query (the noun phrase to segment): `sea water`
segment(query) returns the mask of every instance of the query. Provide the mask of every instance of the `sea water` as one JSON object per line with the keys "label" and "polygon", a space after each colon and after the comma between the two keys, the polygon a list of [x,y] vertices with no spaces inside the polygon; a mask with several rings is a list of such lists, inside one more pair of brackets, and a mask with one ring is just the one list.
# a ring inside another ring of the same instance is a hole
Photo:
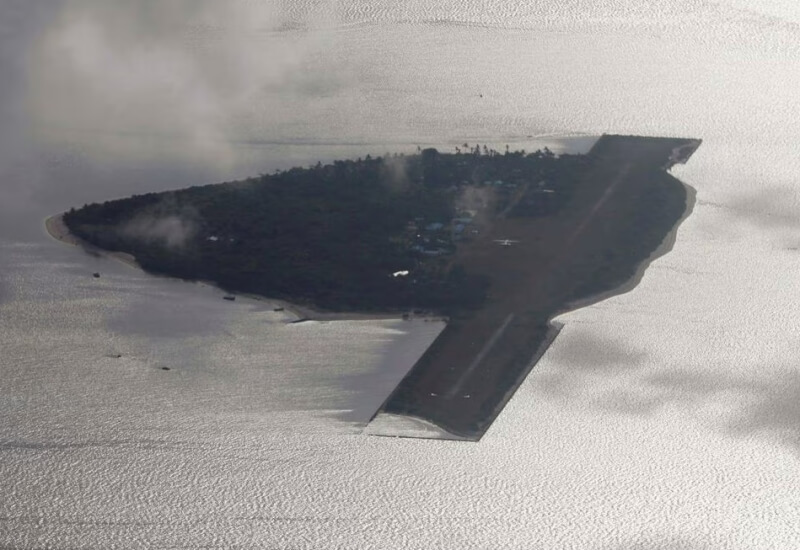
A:
{"label": "sea water", "polygon": [[[503,2],[454,0],[445,2],[293,2],[288,6],[249,3],[184,5],[65,2],[50,14],[17,9],[9,33],[15,63],[1,66],[21,79],[13,90],[14,133],[3,134],[0,267],[0,545],[9,547],[528,548],[598,549],[795,548],[800,540],[800,376],[796,351],[800,321],[799,140],[800,12],[794,2],[729,0]],[[703,138],[703,146],[672,173],[698,191],[693,213],[680,227],[674,249],[652,265],[634,291],[559,317],[566,327],[479,444],[375,437],[362,434],[364,421],[442,327],[438,324],[387,320],[288,324],[293,318],[264,301],[225,302],[216,288],[153,277],[52,241],[41,229],[45,216],[90,201],[236,178],[326,159],[476,143],[531,148],[543,140],[556,149],[570,146],[552,136],[593,136],[604,132]]]}

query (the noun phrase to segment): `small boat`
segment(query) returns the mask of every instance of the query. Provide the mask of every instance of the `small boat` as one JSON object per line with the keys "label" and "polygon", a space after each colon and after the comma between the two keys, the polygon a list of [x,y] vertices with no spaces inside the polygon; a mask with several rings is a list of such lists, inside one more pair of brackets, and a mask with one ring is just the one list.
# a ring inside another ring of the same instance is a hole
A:
{"label": "small boat", "polygon": [[284,310],[284,308],[282,307],[277,307],[272,311],[277,312],[283,312]]}
{"label": "small boat", "polygon": [[236,297],[231,295],[227,295],[222,297],[224,298],[222,299],[230,301],[235,301]]}

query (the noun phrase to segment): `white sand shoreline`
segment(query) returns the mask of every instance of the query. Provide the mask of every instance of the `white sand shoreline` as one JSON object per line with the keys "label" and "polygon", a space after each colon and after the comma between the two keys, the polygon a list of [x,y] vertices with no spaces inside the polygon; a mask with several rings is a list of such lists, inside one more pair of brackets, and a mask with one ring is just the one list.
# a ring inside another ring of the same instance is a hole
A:
{"label": "white sand shoreline", "polygon": [[65,244],[80,247],[90,253],[114,259],[134,268],[141,269],[141,267],[134,256],[125,252],[108,251],[99,248],[81,239],[70,232],[63,220],[64,213],[48,217],[45,221],[45,228],[48,234],[54,239]]}
{"label": "white sand shoreline", "polygon": [[683,214],[670,231],[656,250],[652,252],[648,258],[640,262],[634,275],[621,285],[610,290],[567,304],[564,309],[556,313],[549,321],[550,325],[562,315],[593,305],[618,295],[624,294],[629,292],[639,285],[646,271],[654,261],[670,252],[675,244],[679,228],[692,212],[696,202],[696,189],[678,180],[686,188],[687,198],[687,205]]}
{"label": "white sand shoreline", "polygon": [[[229,294],[250,300],[269,303],[275,309],[281,309],[292,314],[297,318],[294,322],[301,320],[330,321],[337,320],[347,321],[360,320],[399,320],[403,318],[403,313],[339,312],[332,312],[320,310],[310,305],[298,304],[279,299],[275,299],[258,295],[224,291],[211,281],[198,281],[194,283],[210,286]],[[89,253],[119,261],[130,267],[144,271],[133,255],[122,252],[109,251],[97,247],[72,234],[64,222],[63,213],[47,217],[44,223],[45,229],[48,235],[55,240],[68,245],[82,248]],[[432,321],[446,321],[445,317],[433,315],[417,315],[413,318],[421,318]]]}

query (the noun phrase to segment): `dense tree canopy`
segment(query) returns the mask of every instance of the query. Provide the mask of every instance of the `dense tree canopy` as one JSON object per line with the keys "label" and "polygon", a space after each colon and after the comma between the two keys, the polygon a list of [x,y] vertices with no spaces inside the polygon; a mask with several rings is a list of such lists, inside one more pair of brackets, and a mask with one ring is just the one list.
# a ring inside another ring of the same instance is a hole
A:
{"label": "dense tree canopy", "polygon": [[[579,156],[556,157],[549,152],[498,152],[477,146],[450,155],[426,148],[415,155],[399,155],[341,161],[290,170],[244,180],[92,204],[66,214],[65,221],[72,232],[99,247],[132,253],[144,269],[192,280],[210,280],[231,291],[242,291],[305,302],[334,310],[420,308],[444,310],[479,305],[490,282],[465,272],[446,254],[453,251],[452,219],[457,216],[456,199],[465,187],[503,184],[510,190],[519,185],[544,184],[562,187],[559,201],[567,201],[569,184],[581,170],[585,159]],[[559,204],[548,204],[543,193],[520,202],[510,215],[545,215],[558,209]],[[420,228],[439,222],[443,227],[435,239],[437,249],[428,252],[418,241]],[[409,270],[409,277],[393,277],[394,272]],[[499,193],[498,209],[510,191]]]}

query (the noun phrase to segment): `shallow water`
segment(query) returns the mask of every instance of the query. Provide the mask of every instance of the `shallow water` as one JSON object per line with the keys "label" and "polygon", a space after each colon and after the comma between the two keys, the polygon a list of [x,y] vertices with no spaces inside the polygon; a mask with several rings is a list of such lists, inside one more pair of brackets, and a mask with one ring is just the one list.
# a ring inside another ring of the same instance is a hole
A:
{"label": "shallow water", "polygon": [[[226,8],[205,2],[187,18],[184,5],[65,2],[60,17],[17,1],[4,4],[1,70],[18,78],[5,81],[0,160],[0,495],[0,545],[15,547],[252,546],[287,548],[588,548],[597,549],[794,548],[799,538],[800,375],[795,351],[800,323],[797,124],[800,112],[800,13],[793,2],[697,1],[452,2],[293,2],[287,9],[241,2]],[[392,321],[289,325],[264,302],[225,302],[213,288],[160,279],[50,241],[41,228],[45,216],[88,201],[228,179],[322,159],[476,142],[533,148],[531,136],[594,135],[604,132],[699,137],[705,141],[689,163],[672,172],[697,190],[697,203],[670,253],[654,262],[635,291],[560,317],[566,328],[479,444],[367,437],[361,433],[363,419],[441,327]]]}

